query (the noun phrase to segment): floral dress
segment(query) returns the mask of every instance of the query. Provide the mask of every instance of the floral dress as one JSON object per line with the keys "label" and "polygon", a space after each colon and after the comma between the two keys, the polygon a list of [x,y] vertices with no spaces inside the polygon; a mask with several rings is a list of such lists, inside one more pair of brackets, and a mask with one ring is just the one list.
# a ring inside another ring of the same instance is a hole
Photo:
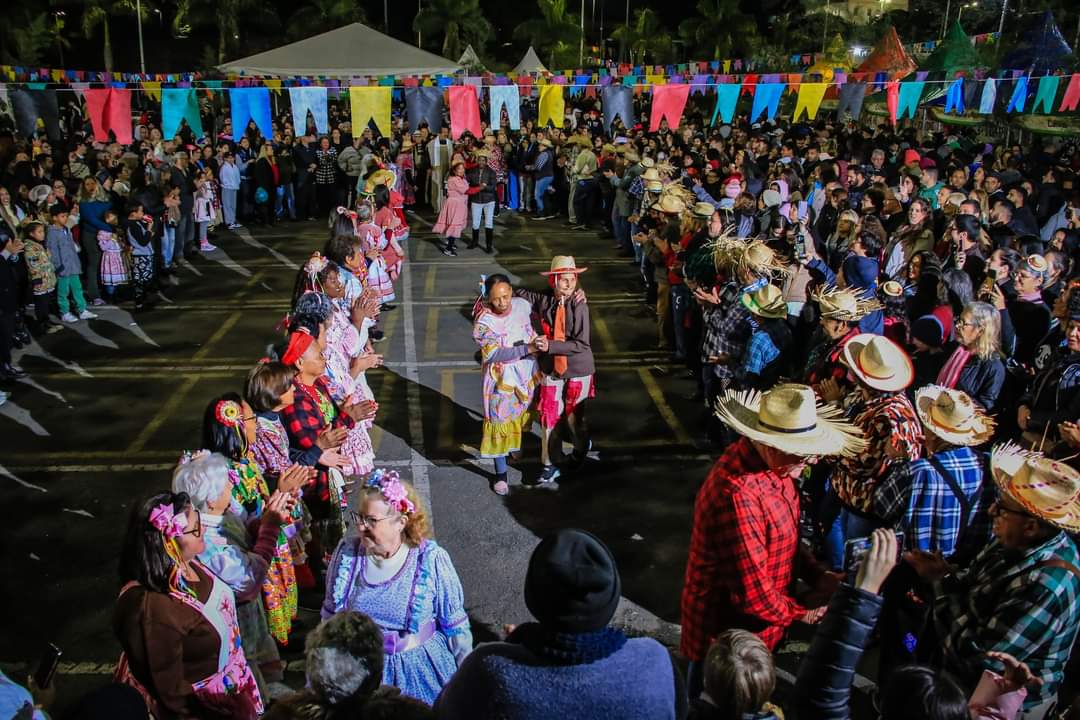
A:
{"label": "floral dress", "polygon": [[494,359],[499,351],[529,344],[537,335],[531,323],[531,305],[525,299],[514,297],[510,310],[504,317],[489,311],[481,313],[474,325],[473,336],[480,347],[482,360],[483,434],[480,451],[481,457],[490,458],[501,457],[521,449],[521,433],[531,425],[533,401],[540,374],[535,358],[529,354],[507,362]]}
{"label": "floral dress", "polygon": [[[347,399],[351,398],[351,403],[355,404],[374,398],[362,372],[354,378],[351,372],[351,360],[365,352],[367,328],[366,322],[363,334],[354,327],[345,312],[335,305],[326,333],[326,347],[323,353],[326,364],[325,376],[332,400],[344,408]],[[374,469],[374,452],[368,431],[374,423],[370,419],[354,423],[339,451],[352,460],[351,467],[343,470],[345,475],[366,475]]]}
{"label": "floral dress", "polygon": [[[288,436],[278,414],[274,412],[257,413],[257,429],[256,440],[251,449],[251,453],[262,470],[264,476],[277,477],[293,464],[289,454],[289,445]],[[307,563],[306,547],[312,537],[310,529],[311,521],[310,514],[302,499],[296,503],[292,515],[292,524],[282,529],[287,535],[295,567]]]}
{"label": "floral dress", "polygon": [[365,571],[369,561],[361,543],[356,537],[346,537],[337,548],[326,573],[327,593],[322,610],[323,619],[343,610],[359,611],[371,617],[384,632],[384,647],[393,645],[408,635],[418,642],[405,645],[408,649],[386,653],[382,683],[397,687],[405,694],[432,704],[472,646],[472,636],[460,581],[448,553],[433,540],[423,540],[419,547],[408,548],[404,564],[391,579],[380,583],[367,582]]}
{"label": "floral dress", "polygon": [[[287,534],[284,527],[279,536],[275,554],[262,585],[263,598],[265,602],[270,633],[280,643],[287,644],[292,621],[297,615],[298,592],[293,559]],[[229,477],[232,483],[232,497],[246,512],[245,522],[260,517],[269,498],[269,491],[261,470],[250,449],[247,455],[239,461],[230,461]]]}

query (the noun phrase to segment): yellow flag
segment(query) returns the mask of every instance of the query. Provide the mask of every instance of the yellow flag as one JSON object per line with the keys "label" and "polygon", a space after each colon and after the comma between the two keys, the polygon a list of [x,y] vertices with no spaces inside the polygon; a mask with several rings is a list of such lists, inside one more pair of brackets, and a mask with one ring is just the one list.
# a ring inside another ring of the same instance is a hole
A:
{"label": "yellow flag", "polygon": [[280,78],[266,78],[264,81],[265,86],[275,93],[280,94],[282,87],[282,82]]}
{"label": "yellow flag", "polygon": [[730,73],[732,61],[729,59],[725,59],[723,62],[723,73],[726,74]]}
{"label": "yellow flag", "polygon": [[147,96],[155,100],[160,101],[161,99],[161,89],[162,83],[155,81],[146,81],[142,83],[143,89]]}
{"label": "yellow flag", "polygon": [[353,134],[358,136],[368,125],[368,121],[372,120],[381,134],[388,137],[391,129],[391,109],[392,89],[388,87],[349,87]]}
{"label": "yellow flag", "polygon": [[563,92],[563,86],[551,84],[540,87],[539,107],[538,111],[540,127],[546,127],[549,121],[557,128],[563,128],[565,109],[565,102]]}
{"label": "yellow flag", "polygon": [[651,85],[662,85],[666,84],[666,77],[662,74],[646,74],[646,84]]}
{"label": "yellow flag", "polygon": [[809,120],[814,120],[817,114],[822,101],[823,97],[829,86],[829,83],[802,83],[799,85],[797,101],[792,121],[796,122],[800,119],[801,112],[805,109]]}
{"label": "yellow flag", "polygon": [[58,82],[62,81],[64,76],[63,70],[57,69],[53,69],[50,74],[53,81]]}

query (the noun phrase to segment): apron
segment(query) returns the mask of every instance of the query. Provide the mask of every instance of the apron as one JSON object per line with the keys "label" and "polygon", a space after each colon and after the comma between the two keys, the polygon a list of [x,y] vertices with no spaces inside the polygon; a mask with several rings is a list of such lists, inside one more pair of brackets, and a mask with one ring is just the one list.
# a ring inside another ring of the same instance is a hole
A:
{"label": "apron", "polygon": [[[185,593],[170,593],[170,596],[194,609],[217,631],[219,638],[218,672],[191,685],[195,696],[206,707],[218,713],[240,720],[255,720],[263,711],[263,704],[253,675],[242,650],[233,592],[227,585],[199,563],[201,569],[212,579],[212,590],[205,605]],[[147,689],[133,676],[128,665],[126,656],[122,651],[114,678],[118,682],[133,686],[143,697],[152,716],[160,716],[154,700]],[[130,581],[121,590],[120,595],[138,584]]]}

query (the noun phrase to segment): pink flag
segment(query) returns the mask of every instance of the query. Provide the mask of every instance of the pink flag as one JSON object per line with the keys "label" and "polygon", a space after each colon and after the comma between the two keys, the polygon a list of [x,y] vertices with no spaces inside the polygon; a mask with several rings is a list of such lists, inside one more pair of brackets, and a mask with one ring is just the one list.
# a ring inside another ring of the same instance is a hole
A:
{"label": "pink flag", "polygon": [[689,95],[690,85],[683,84],[654,85],[652,92],[652,108],[650,120],[650,132],[655,132],[659,130],[662,119],[666,117],[669,127],[673,130],[678,127],[684,109]]}
{"label": "pink flag", "polygon": [[116,141],[122,144],[130,144],[133,140],[133,134],[131,110],[131,90],[112,88],[108,89],[87,89],[83,91],[88,115],[93,130],[95,141],[108,142],[110,129],[116,137]]}
{"label": "pink flag", "polygon": [[464,132],[468,131],[478,138],[482,135],[478,100],[476,88],[470,85],[448,87],[452,139],[458,140]]}

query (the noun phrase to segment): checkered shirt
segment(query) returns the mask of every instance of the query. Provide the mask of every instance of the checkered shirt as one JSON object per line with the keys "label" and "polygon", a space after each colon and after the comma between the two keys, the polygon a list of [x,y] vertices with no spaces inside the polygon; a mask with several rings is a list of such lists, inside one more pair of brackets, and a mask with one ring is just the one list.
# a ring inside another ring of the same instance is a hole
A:
{"label": "checkered shirt", "polygon": [[1080,564],[1076,545],[1063,531],[1039,546],[1025,551],[1009,550],[995,540],[979,554],[968,569],[937,584],[934,620],[946,659],[946,667],[955,673],[963,686],[974,687],[984,669],[1002,670],[1000,664],[987,660],[985,654],[990,651],[1006,652],[1027,663],[1035,676],[1044,680],[1041,687],[1029,687],[1024,707],[1029,709],[1054,695],[1059,688],[1080,621],[1080,580],[1069,570],[1041,565],[1054,557],[1075,565]]}
{"label": "checkered shirt", "polygon": [[742,628],[756,632],[771,649],[777,645],[786,627],[806,611],[788,595],[787,589],[792,579],[798,546],[799,498],[792,480],[769,471],[748,439],[742,438],[725,450],[710,472],[696,497],[690,549],[681,601],[681,653],[690,660],[703,660],[713,638],[728,628]]}
{"label": "checkered shirt", "polygon": [[[308,450],[316,445],[320,432],[327,428],[352,427],[354,423],[351,417],[342,412],[332,398],[325,377],[319,377],[313,387],[316,392],[322,394],[332,411],[330,419],[325,417],[319,406],[309,395],[298,379],[293,381],[295,386],[294,403],[281,411],[281,419],[289,438],[290,449]],[[315,499],[327,504],[330,500],[327,467],[320,465],[316,465],[318,472],[314,488],[311,492]],[[305,497],[309,491],[305,488]]]}
{"label": "checkered shirt", "polygon": [[752,333],[751,313],[741,304],[741,295],[752,293],[764,286],[767,282],[763,277],[744,287],[737,294],[717,327],[714,342],[717,354],[726,355],[730,362],[716,366],[717,377],[730,378],[734,375],[734,368],[738,366]]}
{"label": "checkered shirt", "polygon": [[[897,464],[874,491],[872,510],[875,515],[905,534],[905,549],[939,552],[947,558],[955,552],[961,520],[961,505],[950,487],[927,458]],[[973,517],[987,508],[979,508],[980,492],[984,474],[984,463],[981,455],[968,447],[955,447],[935,454],[935,458],[943,465],[969,500]],[[970,516],[967,533],[980,532],[972,525]],[[987,541],[984,526],[981,545]]]}

